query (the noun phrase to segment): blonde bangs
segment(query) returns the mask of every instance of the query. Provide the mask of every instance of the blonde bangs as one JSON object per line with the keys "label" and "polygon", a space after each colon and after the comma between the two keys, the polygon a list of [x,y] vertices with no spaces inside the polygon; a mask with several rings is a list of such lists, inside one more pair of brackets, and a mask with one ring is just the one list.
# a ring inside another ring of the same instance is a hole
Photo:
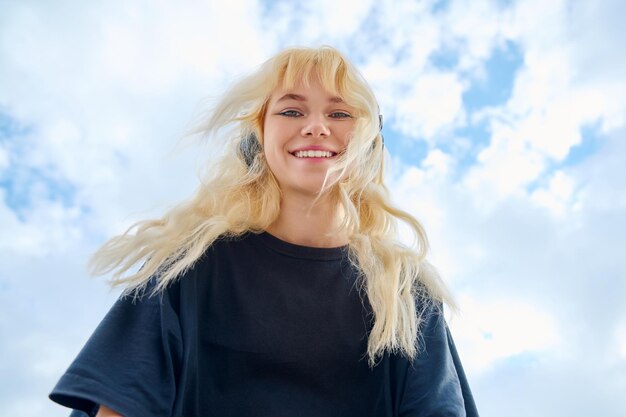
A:
{"label": "blonde bangs", "polygon": [[338,56],[327,54],[323,54],[318,51],[301,51],[290,54],[285,63],[285,65],[279,73],[280,80],[284,89],[291,89],[301,83],[307,88],[311,86],[311,81],[315,79],[319,80],[324,89],[331,93],[339,95],[340,92],[337,86],[337,80],[338,70],[342,63]]}
{"label": "blonde bangs", "polygon": [[333,48],[323,47],[319,49],[288,49],[278,56],[275,62],[274,73],[276,77],[273,83],[273,89],[280,87],[285,90],[290,90],[301,84],[308,89],[313,81],[319,81],[321,85],[327,92],[343,99],[346,103],[357,110],[361,114],[365,111],[366,103],[362,100],[354,100],[355,96],[349,92],[361,90],[363,87],[354,82],[355,76],[349,77],[350,72],[356,72],[356,68],[351,68],[349,61]]}

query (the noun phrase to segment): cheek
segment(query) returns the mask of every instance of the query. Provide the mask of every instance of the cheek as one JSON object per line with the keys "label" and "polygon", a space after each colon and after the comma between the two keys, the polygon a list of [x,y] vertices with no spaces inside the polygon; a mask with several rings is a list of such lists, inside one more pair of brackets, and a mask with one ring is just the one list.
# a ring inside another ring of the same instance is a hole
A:
{"label": "cheek", "polygon": [[350,126],[346,126],[342,128],[337,131],[337,136],[340,140],[341,141],[344,148],[347,147],[349,141],[354,131],[354,127],[352,123]]}
{"label": "cheek", "polygon": [[267,159],[275,160],[281,156],[283,146],[279,137],[275,136],[273,132],[267,131],[266,135],[264,138],[264,143],[263,150]]}
{"label": "cheek", "polygon": [[283,145],[284,139],[283,140],[284,133],[281,136],[281,132],[285,132],[280,126],[275,123],[267,122],[264,127],[263,140],[264,144],[264,148],[268,150],[275,150],[279,148]]}
{"label": "cheek", "polygon": [[268,166],[274,175],[281,170],[281,166],[284,164],[283,160],[282,149],[279,142],[276,137],[275,138],[270,130],[266,130],[264,137],[263,153]]}

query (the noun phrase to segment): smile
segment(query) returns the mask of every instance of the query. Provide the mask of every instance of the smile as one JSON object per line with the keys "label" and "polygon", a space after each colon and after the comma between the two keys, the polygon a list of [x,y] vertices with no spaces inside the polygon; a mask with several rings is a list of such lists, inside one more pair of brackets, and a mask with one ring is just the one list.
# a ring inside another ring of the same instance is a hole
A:
{"label": "smile", "polygon": [[304,150],[302,151],[297,151],[292,153],[295,157],[300,158],[330,158],[336,155],[334,152],[317,150]]}

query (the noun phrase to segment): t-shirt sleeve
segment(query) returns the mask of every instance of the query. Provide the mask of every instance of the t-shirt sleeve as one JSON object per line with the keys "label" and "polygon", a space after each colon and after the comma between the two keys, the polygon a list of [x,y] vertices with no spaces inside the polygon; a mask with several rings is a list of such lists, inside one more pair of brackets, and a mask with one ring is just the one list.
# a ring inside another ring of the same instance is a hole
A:
{"label": "t-shirt sleeve", "polygon": [[177,313],[173,307],[169,289],[150,297],[150,285],[142,297],[134,300],[131,296],[119,298],[99,325],[77,357],[62,376],[50,394],[50,399],[64,406],[74,409],[72,416],[95,416],[101,403],[126,417],[169,416],[176,396],[176,384],[182,353],[181,331]]}
{"label": "t-shirt sleeve", "polygon": [[403,417],[478,417],[477,409],[457,351],[449,329],[441,312],[441,306],[431,308],[425,313],[419,354],[413,361],[409,361],[399,415]]}

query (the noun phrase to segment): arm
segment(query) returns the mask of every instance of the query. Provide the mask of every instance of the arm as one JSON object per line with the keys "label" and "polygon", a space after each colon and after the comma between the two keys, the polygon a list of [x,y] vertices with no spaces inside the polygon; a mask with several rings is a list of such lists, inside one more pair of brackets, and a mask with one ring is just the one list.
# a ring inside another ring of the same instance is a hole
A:
{"label": "arm", "polygon": [[124,417],[114,411],[103,405],[100,405],[98,413],[97,412],[96,417]]}
{"label": "arm", "polygon": [[410,362],[407,369],[403,396],[399,414],[403,417],[440,417],[449,416],[478,417],[476,407],[451,336],[441,310],[441,306],[431,307],[425,314],[422,330],[421,350],[416,358]]}
{"label": "arm", "polygon": [[[176,393],[176,368],[181,361],[182,343],[178,314],[170,303],[169,292],[133,299],[131,296],[120,297],[99,325],[74,361],[63,375],[49,396],[51,400],[69,408],[91,415],[95,415],[99,404],[106,404],[99,416],[146,416],[163,417],[170,416]],[[116,411],[111,415],[109,407]]]}

